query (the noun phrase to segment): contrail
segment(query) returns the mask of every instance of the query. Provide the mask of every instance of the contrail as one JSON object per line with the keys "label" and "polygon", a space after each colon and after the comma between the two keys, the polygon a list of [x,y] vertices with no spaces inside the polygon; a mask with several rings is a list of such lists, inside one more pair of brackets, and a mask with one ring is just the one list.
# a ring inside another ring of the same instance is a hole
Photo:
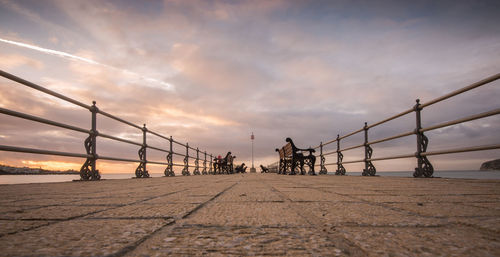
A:
{"label": "contrail", "polygon": [[165,87],[164,89],[170,90],[174,90],[174,86],[170,84],[154,78],[145,77],[139,74],[126,69],[119,68],[100,63],[91,59],[78,56],[74,55],[64,52],[45,48],[34,45],[18,42],[0,38],[0,42],[2,42],[30,49],[52,55],[72,60],[80,61],[85,62],[90,64],[102,66],[107,68],[123,72],[137,77],[143,80],[159,84]]}

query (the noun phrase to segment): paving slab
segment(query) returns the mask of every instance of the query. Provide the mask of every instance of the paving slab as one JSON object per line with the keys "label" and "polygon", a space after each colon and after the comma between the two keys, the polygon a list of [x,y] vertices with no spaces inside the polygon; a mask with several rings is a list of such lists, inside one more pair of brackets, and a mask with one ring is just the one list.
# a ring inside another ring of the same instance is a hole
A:
{"label": "paving slab", "polygon": [[303,202],[318,202],[322,201],[331,202],[351,202],[357,200],[350,197],[344,196],[336,193],[326,192],[324,190],[320,190],[312,188],[298,188],[300,189],[293,190],[289,189],[285,190],[280,190],[281,193],[288,199],[292,201]]}
{"label": "paving slab", "polygon": [[217,201],[226,202],[246,202],[250,201],[267,202],[283,202],[284,199],[271,188],[268,186],[258,185],[258,183],[247,183],[249,184],[240,183],[230,189],[218,198],[217,197]]}
{"label": "paving slab", "polygon": [[498,256],[500,253],[500,243],[495,236],[486,235],[474,229],[463,227],[452,227],[418,228],[372,228],[368,229],[361,227],[349,227],[335,228],[337,232],[341,232],[347,239],[352,241],[366,252],[368,256]]}
{"label": "paving slab", "polygon": [[286,203],[274,202],[245,202],[241,203],[213,202],[208,204],[189,217],[186,221],[187,223],[196,224],[228,226],[280,226],[299,225],[306,224],[305,219],[288,207],[290,206]]}
{"label": "paving slab", "polygon": [[168,218],[181,217],[185,215],[190,212],[198,206],[198,204],[180,203],[173,204],[137,204],[129,205],[97,213],[89,216],[89,217],[106,218]]}
{"label": "paving slab", "polygon": [[149,240],[128,256],[226,256],[306,256],[310,255],[315,256],[339,256],[343,254],[343,250],[336,247],[336,245],[313,229],[305,227],[294,227],[290,228],[270,227],[194,226],[187,226],[177,227],[167,233],[163,233],[155,235],[154,239]]}
{"label": "paving slab", "polygon": [[182,203],[187,203],[200,204],[208,200],[214,196],[215,194],[206,195],[200,194],[195,193],[195,192],[184,191],[165,196],[159,197],[145,201],[144,203],[153,204],[159,204]]}
{"label": "paving slab", "polygon": [[440,179],[422,179],[389,177],[323,176],[285,176],[274,174],[236,174],[229,175],[113,180],[16,185],[0,185],[0,256],[201,256],[253,255],[296,256],[500,256],[500,180]]}
{"label": "paving slab", "polygon": [[102,256],[116,254],[128,246],[134,245],[137,241],[153,232],[168,223],[164,220],[74,220],[72,221],[62,222],[47,226],[2,237],[0,241],[0,256]]}
{"label": "paving slab", "polygon": [[373,205],[365,203],[359,203],[343,202],[339,203],[319,202],[307,203],[295,203],[291,204],[298,210],[301,210],[306,216],[312,216],[321,221],[321,223],[325,225],[346,226],[433,226],[445,223],[442,219],[429,218],[417,216],[410,213],[397,211],[383,206]]}

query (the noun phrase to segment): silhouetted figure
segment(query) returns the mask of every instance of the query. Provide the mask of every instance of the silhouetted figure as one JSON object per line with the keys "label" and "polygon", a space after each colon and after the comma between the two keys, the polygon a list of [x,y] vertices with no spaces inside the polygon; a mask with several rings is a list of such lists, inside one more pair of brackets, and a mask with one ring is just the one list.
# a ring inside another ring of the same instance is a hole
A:
{"label": "silhouetted figure", "polygon": [[260,165],[261,171],[261,173],[268,173],[269,171],[270,170],[262,165]]}

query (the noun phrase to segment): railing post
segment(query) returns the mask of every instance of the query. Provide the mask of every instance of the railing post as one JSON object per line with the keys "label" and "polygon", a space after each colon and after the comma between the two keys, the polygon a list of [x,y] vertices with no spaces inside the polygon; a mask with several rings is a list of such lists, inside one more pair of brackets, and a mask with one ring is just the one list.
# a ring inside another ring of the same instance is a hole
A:
{"label": "railing post", "polygon": [[194,171],[193,172],[194,175],[201,175],[200,171],[199,170],[199,150],[197,147],[196,152],[195,167]]}
{"label": "railing post", "polygon": [[184,167],[182,171],[182,175],[186,176],[190,176],[191,175],[189,171],[189,146],[187,142],[186,144],[186,154],[184,158]]}
{"label": "railing post", "polygon": [[337,135],[337,169],[335,175],[344,175],[346,174],[346,170],[342,164],[343,156],[343,155],[340,150],[340,137],[341,136]]}
{"label": "railing post", "polygon": [[320,176],[322,174],[327,174],[327,170],[325,166],[325,158],[323,154],[323,145],[321,141],[320,146],[320,170],[319,172]]}
{"label": "railing post", "polygon": [[165,176],[175,176],[175,174],[173,170],[173,141],[172,136],[170,136],[169,143],[170,148],[169,152],[166,157],[167,161],[167,167],[164,172]]}
{"label": "railing post", "polygon": [[140,159],[140,163],[135,172],[137,178],[147,178],[150,176],[146,168],[147,163],[147,159],[146,155],[147,149],[146,137],[147,131],[146,124],[144,124],[142,129],[143,135],[143,143],[141,147],[138,152],[138,153]]}
{"label": "railing post", "polygon": [[432,177],[434,169],[432,165],[426,156],[421,155],[422,152],[426,152],[429,141],[428,139],[420,129],[422,129],[421,122],[421,112],[422,108],[419,102],[419,99],[416,100],[416,105],[414,106],[414,110],[416,114],[416,126],[415,133],[417,137],[417,151],[415,155],[417,159],[417,166],[413,175],[415,177],[421,177],[423,176],[428,177]]}
{"label": "railing post", "polygon": [[202,175],[206,175],[208,174],[207,171],[207,154],[205,150],[204,154],[204,158],[203,165]]}
{"label": "railing post", "polygon": [[365,160],[364,158],[365,165],[365,169],[363,169],[362,175],[365,176],[375,176],[376,172],[376,169],[370,160],[372,156],[373,150],[368,143],[368,128],[367,123],[366,121],[363,130],[364,128],[364,133],[365,139],[364,143],[365,149]]}
{"label": "railing post", "polygon": [[214,174],[215,176],[215,170],[213,170],[213,157],[211,153],[210,155],[210,161],[209,170],[209,174]]}
{"label": "railing post", "polygon": [[82,166],[80,172],[81,180],[99,180],[101,177],[98,170],[96,168],[96,161],[98,158],[96,151],[96,139],[98,134],[97,127],[97,117],[98,109],[94,100],[93,104],[89,110],[91,113],[91,129],[89,132],[89,136],[84,142],[84,146],[86,150],[87,155],[90,155]]}

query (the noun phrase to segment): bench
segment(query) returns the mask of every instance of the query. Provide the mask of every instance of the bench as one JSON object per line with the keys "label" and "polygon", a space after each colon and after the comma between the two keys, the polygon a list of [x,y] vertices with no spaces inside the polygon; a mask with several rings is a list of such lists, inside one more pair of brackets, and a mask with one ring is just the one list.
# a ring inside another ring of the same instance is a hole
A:
{"label": "bench", "polygon": [[284,165],[285,165],[284,149],[283,147],[279,149],[275,149],[275,151],[279,153],[279,162],[278,167],[277,174],[284,174],[285,170],[286,170]]}
{"label": "bench", "polygon": [[261,171],[261,173],[269,173],[269,169],[267,168],[262,165],[260,165]]}
{"label": "bench", "polygon": [[213,174],[232,174],[233,172],[233,160],[235,157],[231,155],[231,152],[228,152],[224,158],[218,158],[216,157],[213,162],[213,166],[214,170]]}
{"label": "bench", "polygon": [[220,160],[220,166],[219,164],[220,173],[225,174],[233,174],[234,171],[233,166],[233,160],[235,157],[231,155],[231,152],[228,152],[224,158]]}
{"label": "bench", "polygon": [[[316,158],[314,155],[315,150],[311,148],[305,149],[301,149],[295,146],[291,138],[286,138],[287,144],[280,149],[275,150],[279,152],[280,156],[278,171],[279,174],[286,174],[295,175],[299,170],[301,175],[305,175],[305,171],[304,167],[305,165],[309,168],[308,175],[316,175],[314,171],[314,167]],[[309,152],[308,156],[305,154]]]}
{"label": "bench", "polygon": [[240,164],[242,165],[237,165],[235,168],[235,172],[238,173],[246,173],[247,166],[246,168],[245,163]]}

